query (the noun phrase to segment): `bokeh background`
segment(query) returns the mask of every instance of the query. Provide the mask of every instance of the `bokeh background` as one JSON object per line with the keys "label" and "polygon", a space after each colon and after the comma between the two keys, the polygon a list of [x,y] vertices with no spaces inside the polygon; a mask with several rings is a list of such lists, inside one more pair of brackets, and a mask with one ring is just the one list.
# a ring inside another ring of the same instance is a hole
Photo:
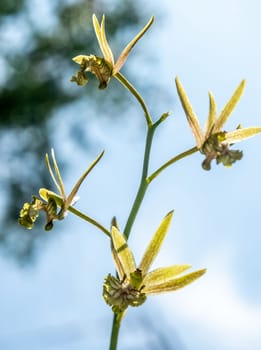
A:
{"label": "bokeh background", "polygon": [[[194,141],[177,98],[174,81],[176,74],[181,79],[203,125],[208,112],[207,90],[212,89],[221,110],[242,78],[246,78],[247,86],[244,96],[227,125],[227,129],[233,129],[240,123],[244,126],[260,125],[261,76],[260,5],[258,1],[235,0],[214,2],[205,0],[163,1],[159,2],[106,0],[9,0],[0,3],[0,192],[1,218],[0,237],[0,350],[59,350],[108,349],[112,313],[101,297],[103,277],[114,270],[108,241],[94,228],[70,215],[50,232],[43,231],[43,222],[39,221],[33,231],[28,231],[17,225],[19,210],[41,186],[51,187],[43,157],[53,146],[68,190],[102,149],[106,150],[105,156],[81,188],[78,208],[96,218],[108,227],[113,215],[117,217],[120,227],[124,227],[139,182],[145,134],[145,125],[142,112],[132,96],[113,79],[105,91],[99,91],[97,81],[92,78],[86,87],[80,88],[69,82],[77,67],[70,59],[77,54],[100,54],[91,23],[91,14],[106,15],[108,37],[116,55],[154,14],[156,22],[131,53],[123,72],[144,96],[155,120],[165,111],[172,111],[172,115],[158,130],[152,150],[151,171],[173,156],[193,146]],[[261,261],[260,257],[261,139],[257,137],[239,145],[245,157],[230,169],[214,165],[209,173],[201,169],[202,156],[196,154],[168,169],[151,185],[133,229],[130,244],[139,260],[150,238],[164,215],[174,207],[175,214],[172,226],[155,266],[189,263],[195,268],[208,267],[208,272],[201,280],[175,293],[150,298],[142,307],[129,310],[121,330],[119,348],[125,350],[158,349],[192,350],[259,350],[261,346]]]}

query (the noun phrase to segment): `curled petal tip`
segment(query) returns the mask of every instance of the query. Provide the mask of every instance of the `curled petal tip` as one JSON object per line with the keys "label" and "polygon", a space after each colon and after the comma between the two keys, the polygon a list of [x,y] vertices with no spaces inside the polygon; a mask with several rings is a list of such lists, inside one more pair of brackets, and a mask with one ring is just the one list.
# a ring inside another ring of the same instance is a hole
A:
{"label": "curled petal tip", "polygon": [[78,55],[72,58],[72,59],[75,63],[80,64],[81,64],[83,59],[84,59],[85,55]]}
{"label": "curled petal tip", "polygon": [[171,219],[174,214],[174,209],[172,210],[171,211],[167,213],[166,217],[171,217]]}

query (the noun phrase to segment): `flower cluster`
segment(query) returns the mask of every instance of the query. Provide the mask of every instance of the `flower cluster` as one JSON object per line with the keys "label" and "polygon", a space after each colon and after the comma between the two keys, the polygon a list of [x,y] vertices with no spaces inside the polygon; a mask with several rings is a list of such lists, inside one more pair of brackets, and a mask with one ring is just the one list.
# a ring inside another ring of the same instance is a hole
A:
{"label": "flower cluster", "polygon": [[69,209],[75,204],[78,199],[76,195],[81,185],[86,177],[103,156],[104,152],[101,153],[88,168],[79,179],[74,186],[72,190],[68,196],[66,196],[63,181],[60,172],[59,168],[56,161],[54,150],[52,148],[51,152],[54,172],[52,169],[49,159],[48,154],[46,154],[46,163],[48,170],[55,185],[58,191],[58,194],[52,191],[42,188],[39,191],[39,195],[44,201],[34,195],[31,203],[25,203],[23,207],[20,212],[20,216],[18,222],[20,224],[28,229],[32,229],[36,220],[39,215],[39,211],[45,212],[46,216],[46,221],[45,230],[51,230],[53,227],[53,220],[62,220],[66,216]]}
{"label": "flower cluster", "polygon": [[221,163],[229,168],[235,161],[242,159],[243,154],[241,151],[229,149],[233,144],[244,140],[261,132],[261,127],[256,127],[242,128],[239,125],[234,131],[228,132],[222,130],[224,125],[227,121],[242,96],[245,86],[245,80],[242,81],[237,88],[232,96],[218,116],[216,110],[216,103],[213,94],[209,91],[209,112],[205,130],[203,133],[198,118],[195,113],[187,95],[178,77],[176,79],[176,85],[179,97],[186,115],[189,124],[195,139],[198,150],[206,157],[201,166],[206,170],[210,170],[211,166],[211,161],[215,159],[217,164]]}
{"label": "flower cluster", "polygon": [[112,248],[112,255],[118,273],[118,277],[113,277],[110,273],[105,279],[103,290],[103,296],[107,304],[111,305],[113,310],[116,314],[124,312],[128,306],[139,306],[145,302],[147,295],[157,294],[176,290],[186,286],[200,277],[206,272],[206,268],[181,276],[180,274],[191,267],[190,265],[175,265],[167,267],[159,268],[149,272],[150,267],[158,254],[165,237],[169,228],[173,214],[173,212],[169,212],[165,217],[160,224],[148,246],[137,268],[133,254],[128,245],[124,236],[120,232],[116,226],[112,226],[111,232]]}
{"label": "flower cluster", "polygon": [[114,56],[110,47],[107,41],[105,30],[105,16],[101,17],[103,18],[100,25],[94,13],[93,18],[93,25],[97,38],[103,57],[98,57],[94,55],[79,55],[73,58],[73,61],[80,65],[80,70],[71,79],[72,82],[76,82],[78,85],[83,86],[88,82],[88,79],[85,72],[90,72],[96,76],[99,81],[99,89],[105,89],[110,79],[110,78],[117,75],[124,64],[130,52],[139,39],[140,39],[153,23],[154,19],[153,16],[149,21],[139,33],[130,42],[124,49],[115,63]]}
{"label": "flower cluster", "polygon": [[238,126],[235,130],[228,132],[224,130],[224,126],[242,96],[245,86],[244,79],[239,85],[221,112],[217,114],[216,103],[213,94],[209,91],[209,112],[205,129],[201,128],[199,120],[179,79],[176,78],[177,91],[188,122],[195,139],[196,146],[172,158],[155,171],[148,177],[148,173],[152,141],[156,128],[166,119],[169,113],[164,113],[158,121],[154,122],[142,97],[121,73],[121,69],[134,46],[150,27],[154,20],[153,16],[149,21],[124,49],[115,63],[114,56],[106,38],[105,27],[105,16],[102,17],[101,23],[98,22],[97,17],[93,15],[93,26],[103,56],[99,57],[95,55],[79,55],[73,58],[73,61],[80,65],[80,69],[70,80],[83,87],[88,81],[87,72],[94,74],[98,80],[100,89],[105,89],[113,76],[135,97],[142,108],[147,122],[147,134],[142,173],[140,185],[124,230],[125,236],[119,230],[115,219],[112,224],[110,232],[95,220],[73,208],[78,190],[88,174],[100,160],[104,152],[100,154],[77,181],[70,193],[66,195],[63,182],[53,149],[51,153],[52,167],[50,163],[48,155],[46,155],[46,165],[58,193],[43,188],[39,190],[40,199],[34,195],[31,203],[25,203],[20,213],[19,223],[28,229],[32,229],[40,211],[46,212],[46,230],[52,229],[54,220],[63,220],[69,210],[70,211],[95,226],[105,233],[110,239],[112,256],[117,270],[117,275],[108,274],[104,281],[103,288],[103,297],[105,301],[115,312],[110,349],[116,349],[119,326],[121,320],[129,306],[136,307],[141,305],[146,301],[147,296],[167,292],[175,291],[188,285],[205,274],[206,269],[200,269],[193,272],[184,274],[191,266],[186,264],[157,268],[150,271],[151,266],[158,254],[168,231],[173,215],[173,211],[168,213],[163,219],[148,245],[139,265],[135,261],[134,256],[127,243],[128,238],[146,191],[151,181],[170,165],[198,151],[206,157],[202,163],[203,169],[210,170],[212,160],[229,167],[244,156],[241,150],[230,149],[233,144],[253,136],[261,132],[261,127],[242,128]]}

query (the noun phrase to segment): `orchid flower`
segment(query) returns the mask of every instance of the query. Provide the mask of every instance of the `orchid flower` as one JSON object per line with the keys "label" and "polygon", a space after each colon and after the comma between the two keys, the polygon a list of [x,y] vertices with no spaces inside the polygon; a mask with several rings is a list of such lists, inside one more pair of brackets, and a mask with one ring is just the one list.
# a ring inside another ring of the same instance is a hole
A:
{"label": "orchid flower", "polygon": [[242,151],[235,150],[231,150],[230,146],[253,136],[261,132],[261,127],[256,127],[242,128],[239,125],[234,131],[228,132],[224,131],[223,128],[240,99],[243,93],[245,86],[245,80],[243,80],[236,89],[232,96],[219,115],[217,115],[216,108],[216,103],[213,94],[209,91],[209,113],[205,129],[205,131],[202,130],[200,124],[187,95],[180,81],[177,76],[175,81],[179,97],[190,127],[194,136],[198,150],[207,157],[203,160],[202,167],[206,170],[210,170],[211,166],[211,161],[215,158],[217,164],[222,163],[226,166],[229,167],[237,160],[241,159],[243,155]]}
{"label": "orchid flower", "polygon": [[190,265],[175,265],[156,269],[149,272],[150,267],[158,254],[171,222],[173,212],[169,212],[162,221],[155,233],[144,254],[137,268],[133,254],[128,245],[124,236],[120,232],[116,226],[112,226],[111,232],[112,250],[113,259],[117,270],[118,276],[117,278],[109,274],[105,279],[103,290],[103,296],[107,304],[110,305],[115,313],[122,313],[126,310],[128,306],[139,306],[145,302],[147,295],[150,295],[173,291],[184,287],[197,279],[207,271],[203,269],[181,276],[180,274],[191,267]]}
{"label": "orchid flower", "polygon": [[[103,156],[104,152],[101,152],[99,156],[94,160],[88,168],[79,179],[76,183],[68,196],[66,195],[62,178],[60,172],[59,168],[56,161],[54,150],[52,148],[51,153],[54,171],[53,171],[50,163],[48,153],[45,158],[47,167],[53,181],[58,191],[58,194],[52,191],[42,188],[39,191],[40,196],[45,202],[33,195],[33,199],[31,203],[25,203],[20,213],[19,223],[23,226],[29,229],[32,229],[36,220],[39,215],[40,209],[46,213],[46,221],[45,230],[51,230],[53,226],[53,220],[62,220],[67,214],[68,209],[75,204],[79,197],[75,197],[81,185],[86,177]],[[59,206],[60,210],[58,212],[57,210]]]}
{"label": "orchid flower", "polygon": [[114,56],[110,47],[107,41],[105,30],[105,17],[103,14],[101,24],[99,24],[98,20],[95,14],[93,14],[93,25],[96,35],[103,57],[98,57],[94,55],[79,55],[73,58],[73,61],[80,65],[80,71],[77,72],[75,76],[72,77],[71,81],[75,82],[79,85],[84,85],[89,81],[85,73],[90,72],[94,74],[98,79],[100,83],[98,88],[102,89],[106,88],[109,81],[111,77],[117,75],[124,64],[130,52],[139,39],[140,39],[153,23],[155,17],[151,17],[149,21],[139,33],[130,42],[123,50],[115,63]]}

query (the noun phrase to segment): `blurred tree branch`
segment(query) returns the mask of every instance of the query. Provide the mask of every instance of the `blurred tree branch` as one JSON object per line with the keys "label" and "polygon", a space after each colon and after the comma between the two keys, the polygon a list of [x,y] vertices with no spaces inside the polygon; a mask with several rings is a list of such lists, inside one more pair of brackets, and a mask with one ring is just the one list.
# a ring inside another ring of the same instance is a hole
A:
{"label": "blurred tree branch", "polygon": [[[80,52],[99,52],[94,35],[88,35],[88,30],[92,30],[91,22],[91,16],[94,11],[98,15],[107,11],[110,18],[108,32],[111,38],[117,42],[117,30],[136,24],[141,20],[141,14],[136,8],[133,1],[115,1],[119,5],[106,8],[106,3],[99,9],[99,1],[91,0],[76,0],[69,4],[65,1],[59,0],[54,3],[48,0],[43,6],[51,6],[53,19],[48,30],[41,29],[42,18],[38,16],[41,10],[32,8],[32,3],[28,0],[9,0],[0,4],[0,70],[0,104],[1,117],[0,122],[0,134],[1,158],[0,183],[5,192],[1,211],[0,242],[3,251],[10,254],[20,262],[30,262],[34,256],[38,242],[46,239],[51,235],[43,234],[41,229],[33,233],[26,231],[17,226],[17,219],[21,203],[30,199],[31,193],[36,193],[40,187],[49,185],[48,174],[44,166],[43,158],[45,153],[50,150],[52,138],[48,129],[48,124],[58,110],[66,107],[84,97],[87,102],[94,97],[95,84],[88,84],[88,94],[83,90],[68,88],[67,83],[75,70],[75,65],[70,59]],[[116,106],[125,102],[117,89],[99,98],[117,101]],[[44,22],[49,20],[44,17]]]}

